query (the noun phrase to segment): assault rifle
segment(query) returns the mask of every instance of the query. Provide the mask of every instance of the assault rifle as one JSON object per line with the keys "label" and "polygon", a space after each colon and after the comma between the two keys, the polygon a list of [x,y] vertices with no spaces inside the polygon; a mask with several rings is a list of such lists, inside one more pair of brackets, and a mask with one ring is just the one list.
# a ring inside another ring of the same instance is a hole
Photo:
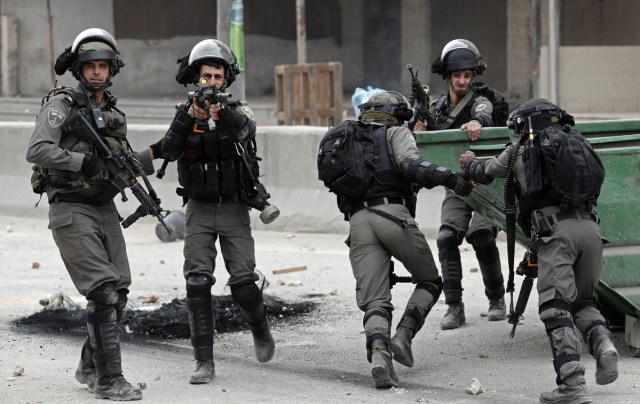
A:
{"label": "assault rifle", "polygon": [[411,64],[407,64],[407,69],[409,70],[411,77],[411,94],[409,100],[414,112],[414,114],[408,125],[412,131],[416,123],[419,120],[426,120],[429,131],[437,129],[436,121],[435,120],[429,111],[429,87],[425,85],[422,85],[418,78],[418,69],[414,72]]}
{"label": "assault rifle", "polygon": [[[151,215],[157,218],[170,235],[171,230],[164,221],[162,214],[163,210],[160,206],[160,201],[146,176],[142,165],[136,156],[129,150],[123,149],[115,155],[101,136],[95,130],[82,113],[78,112],[67,121],[66,126],[70,131],[78,131],[88,141],[97,148],[100,155],[105,159],[108,176],[113,186],[123,195],[121,199],[124,203],[128,200],[125,191],[128,187],[141,204],[134,213],[121,222],[125,229],[143,216]],[[135,179],[138,175],[142,177],[148,191]]]}
{"label": "assault rifle", "polygon": [[394,273],[394,261],[390,261],[389,273],[389,277],[390,289],[392,289],[395,284],[400,283],[411,283],[412,281],[412,277],[410,276],[400,276]]}
{"label": "assault rifle", "polygon": [[508,315],[508,323],[513,325],[510,335],[512,339],[515,335],[515,331],[520,319],[523,319],[523,315],[533,286],[533,280],[538,276],[538,268],[537,257],[535,251],[529,249],[515,271],[519,275],[524,275],[525,277],[522,283],[515,309],[513,307],[513,300],[511,303],[510,313]]}

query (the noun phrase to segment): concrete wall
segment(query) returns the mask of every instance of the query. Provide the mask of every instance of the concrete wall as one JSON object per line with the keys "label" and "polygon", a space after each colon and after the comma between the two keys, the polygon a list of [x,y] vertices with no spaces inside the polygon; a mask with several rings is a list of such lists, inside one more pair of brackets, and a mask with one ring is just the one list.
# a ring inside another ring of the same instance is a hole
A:
{"label": "concrete wall", "polygon": [[[326,129],[321,127],[299,126],[259,126],[257,136],[259,153],[264,159],[261,165],[263,175],[261,179],[272,196],[269,202],[281,209],[281,216],[269,225],[264,225],[257,217],[259,212],[252,211],[252,224],[255,229],[300,232],[348,232],[348,224],[338,210],[335,199],[317,179],[316,157],[319,143]],[[0,195],[0,210],[6,214],[46,216],[48,210],[46,196],[40,203],[37,209],[32,208],[39,198],[31,191],[30,184],[31,166],[25,159],[27,144],[33,130],[33,123],[22,123],[0,122],[0,180],[5,190]],[[429,236],[434,237],[439,226],[440,205],[444,196],[443,188],[439,187],[432,190],[420,190],[417,219],[422,228]],[[162,200],[162,208],[170,210],[182,209],[181,200],[175,193],[177,182],[177,171],[175,163],[171,163],[164,178],[160,180],[154,176],[150,178],[153,186]],[[162,137],[167,129],[167,125],[135,125],[131,124],[128,137],[134,150],[142,150]],[[125,204],[118,202],[121,215],[125,218],[138,207],[134,198]],[[162,161],[156,160],[154,164],[157,170]],[[140,220],[156,220],[152,218],[144,218]]]}
{"label": "concrete wall", "polygon": [[[637,67],[640,63],[640,46],[600,46],[594,47],[584,46],[560,47],[560,64],[558,97],[560,105],[569,112],[596,113],[632,113],[639,114],[640,108],[640,80],[638,80]],[[543,47],[541,53],[540,75],[539,88],[541,97],[549,98],[548,76],[549,77],[548,47]]]}

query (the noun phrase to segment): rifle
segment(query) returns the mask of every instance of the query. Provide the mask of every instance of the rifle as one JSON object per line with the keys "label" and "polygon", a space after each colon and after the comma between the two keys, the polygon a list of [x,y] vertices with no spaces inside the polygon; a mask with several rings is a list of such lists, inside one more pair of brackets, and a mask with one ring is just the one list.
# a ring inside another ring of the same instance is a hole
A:
{"label": "rifle", "polygon": [[514,338],[517,325],[520,319],[524,319],[523,315],[533,286],[533,280],[538,276],[538,268],[537,257],[535,251],[529,249],[525,254],[516,271],[517,275],[523,275],[526,277],[523,281],[516,305],[515,311],[512,306],[510,313],[508,315],[508,323],[513,325],[510,335],[511,338]]}
{"label": "rifle", "polygon": [[196,90],[188,93],[188,97],[190,104],[195,99],[197,100],[200,107],[206,110],[209,129],[213,129],[215,125],[210,115],[210,110],[206,108],[205,101],[208,101],[212,104],[223,103],[225,106],[232,94],[223,92],[216,86],[209,86],[207,79],[203,77],[199,79]]}
{"label": "rifle", "polygon": [[422,85],[418,78],[418,69],[414,72],[411,64],[407,64],[407,69],[409,70],[411,77],[411,95],[409,100],[412,105],[414,112],[413,116],[409,122],[409,127],[412,131],[418,120],[425,120],[427,123],[428,130],[437,130],[437,125],[435,120],[429,111],[429,87],[426,85]]}
{"label": "rifle", "polygon": [[[124,149],[116,154],[114,154],[104,140],[96,131],[82,113],[77,112],[67,122],[66,127],[71,131],[77,131],[91,143],[105,159],[108,176],[113,186],[119,191],[122,196],[121,200],[126,203],[127,199],[125,191],[128,187],[141,204],[136,211],[122,222],[122,226],[126,228],[143,216],[151,215],[157,218],[170,235],[171,230],[164,221],[162,214],[163,210],[160,206],[160,201],[145,174],[141,162],[128,150]],[[142,177],[149,192],[136,180],[137,176]]]}
{"label": "rifle", "polygon": [[410,276],[399,276],[395,274],[394,269],[394,261],[390,261],[389,273],[389,277],[390,289],[392,289],[395,284],[398,283],[411,283],[412,281],[412,277]]}

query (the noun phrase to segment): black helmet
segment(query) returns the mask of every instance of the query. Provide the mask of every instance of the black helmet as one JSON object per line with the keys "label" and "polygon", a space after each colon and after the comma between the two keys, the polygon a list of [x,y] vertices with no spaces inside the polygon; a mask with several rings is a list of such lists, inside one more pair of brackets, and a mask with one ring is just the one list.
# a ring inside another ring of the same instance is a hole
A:
{"label": "black helmet", "polygon": [[473,43],[465,39],[455,39],[446,44],[441,53],[434,61],[432,65],[432,73],[440,74],[445,80],[451,72],[456,71],[470,69],[477,75],[481,75],[487,66],[477,48]]}
{"label": "black helmet", "polygon": [[408,107],[409,103],[405,96],[398,92],[394,91],[384,91],[373,94],[365,103],[358,106],[361,112],[358,119],[365,123],[371,124],[388,125],[399,125],[411,119],[413,115],[413,111]]}
{"label": "black helmet", "polygon": [[527,134],[531,131],[536,134],[549,127],[555,125],[575,125],[574,117],[546,99],[536,98],[524,102],[515,110],[510,113],[507,122],[507,127],[509,128],[512,141],[517,141],[522,136]]}
{"label": "black helmet", "polygon": [[188,78],[190,82],[195,83],[198,78],[200,66],[209,62],[219,64],[223,66],[225,70],[225,78],[226,82],[225,86],[228,87],[234,82],[236,75],[241,74],[238,66],[236,57],[227,45],[220,41],[215,39],[205,39],[194,46],[189,55],[188,60],[188,66],[191,71],[191,77]]}

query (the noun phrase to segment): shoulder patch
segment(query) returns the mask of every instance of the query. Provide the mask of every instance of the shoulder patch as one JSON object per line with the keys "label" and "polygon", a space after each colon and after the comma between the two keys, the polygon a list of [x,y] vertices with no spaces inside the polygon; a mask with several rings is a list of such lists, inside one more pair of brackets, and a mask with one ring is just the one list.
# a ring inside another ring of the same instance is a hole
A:
{"label": "shoulder patch", "polygon": [[51,108],[48,112],[48,122],[51,128],[56,128],[60,126],[65,121],[67,116],[65,112],[57,108]]}
{"label": "shoulder patch", "polygon": [[487,106],[487,104],[485,103],[480,103],[476,108],[476,112],[478,112],[484,110]]}
{"label": "shoulder patch", "polygon": [[254,118],[254,115],[250,107],[246,105],[241,105],[240,108],[241,112],[252,120],[256,120]]}

